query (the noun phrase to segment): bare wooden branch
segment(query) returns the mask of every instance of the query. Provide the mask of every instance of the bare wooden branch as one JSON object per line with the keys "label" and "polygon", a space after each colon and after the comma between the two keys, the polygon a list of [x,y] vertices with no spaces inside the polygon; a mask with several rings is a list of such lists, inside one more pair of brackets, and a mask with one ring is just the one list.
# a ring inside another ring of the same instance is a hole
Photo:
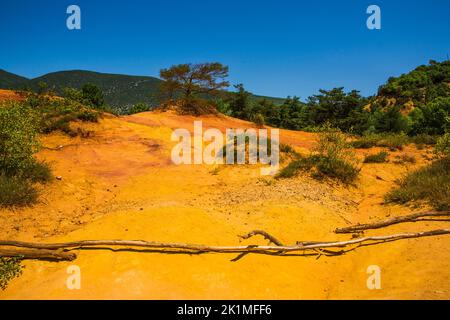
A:
{"label": "bare wooden branch", "polygon": [[450,216],[450,211],[444,211],[440,212],[426,212],[411,214],[406,216],[402,216],[373,223],[365,224],[358,224],[353,226],[341,228],[337,228],[334,233],[355,233],[370,229],[377,229],[385,227],[396,224],[408,222],[415,222],[422,221],[424,217],[437,217]]}
{"label": "bare wooden branch", "polygon": [[71,261],[76,259],[76,253],[57,251],[53,250],[41,249],[19,249],[21,250],[13,249],[0,249],[0,257],[16,257],[26,259],[46,260],[57,261]]}
{"label": "bare wooden branch", "polygon": [[404,239],[443,235],[450,234],[450,229],[436,230],[412,233],[405,233],[382,236],[374,236],[354,239],[346,241],[324,242],[315,242],[306,245],[302,244],[280,246],[276,245],[258,246],[260,245],[236,246],[210,246],[198,244],[176,243],[151,242],[140,240],[88,240],[63,243],[35,243],[4,240],[0,241],[0,246],[19,247],[24,248],[53,250],[60,249],[71,249],[104,246],[118,246],[135,247],[150,248],[162,250],[175,250],[179,252],[192,253],[192,252],[199,253],[213,252],[220,253],[244,253],[248,252],[273,254],[275,252],[290,252],[312,250],[328,248],[340,248],[353,245],[367,243],[376,243],[390,241],[395,241]]}
{"label": "bare wooden branch", "polygon": [[248,239],[256,235],[261,235],[272,243],[279,246],[283,246],[283,243],[276,238],[265,231],[261,230],[254,230],[246,235],[240,236],[243,239]]}

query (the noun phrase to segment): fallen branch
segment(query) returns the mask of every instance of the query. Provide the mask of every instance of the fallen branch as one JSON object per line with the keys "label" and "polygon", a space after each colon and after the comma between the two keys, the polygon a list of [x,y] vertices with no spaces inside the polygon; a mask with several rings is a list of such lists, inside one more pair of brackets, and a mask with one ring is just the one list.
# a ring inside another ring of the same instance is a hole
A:
{"label": "fallen branch", "polygon": [[414,222],[423,221],[422,217],[437,217],[450,216],[450,212],[446,211],[447,212],[427,212],[411,214],[411,215],[397,217],[390,219],[378,222],[366,224],[358,224],[353,226],[341,228],[337,228],[334,233],[355,233],[370,229],[377,229],[396,224],[408,222]]}
{"label": "fallen branch", "polygon": [[278,246],[283,246],[283,243],[273,236],[266,232],[262,230],[255,230],[245,235],[239,237],[243,239],[248,239],[256,235],[262,235],[265,239]]}
{"label": "fallen branch", "polygon": [[23,259],[51,260],[52,261],[71,261],[76,259],[76,254],[74,253],[57,251],[53,250],[39,249],[23,249],[19,250],[15,249],[0,249],[0,257],[17,257]]}
{"label": "fallen branch", "polygon": [[239,246],[211,246],[196,244],[155,242],[151,242],[140,240],[88,240],[63,243],[35,243],[4,240],[0,241],[0,246],[19,247],[24,248],[53,250],[60,249],[79,249],[102,246],[116,246],[137,247],[150,248],[162,250],[175,250],[178,252],[191,254],[196,253],[216,252],[217,253],[259,253],[274,254],[274,252],[290,252],[323,249],[326,248],[340,248],[353,245],[367,243],[376,243],[390,241],[396,241],[402,239],[415,238],[450,234],[450,229],[443,229],[413,233],[405,233],[383,236],[374,236],[355,239],[346,241],[324,242],[316,242],[306,245],[302,244],[277,246],[279,245],[271,245],[261,246],[257,245]]}

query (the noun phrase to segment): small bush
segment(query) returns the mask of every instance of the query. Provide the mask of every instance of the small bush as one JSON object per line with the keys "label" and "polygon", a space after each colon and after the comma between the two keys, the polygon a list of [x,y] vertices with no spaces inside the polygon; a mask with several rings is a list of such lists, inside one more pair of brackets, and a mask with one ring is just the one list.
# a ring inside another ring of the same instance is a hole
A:
{"label": "small bush", "polygon": [[22,173],[21,177],[25,179],[27,179],[34,183],[38,182],[42,183],[46,183],[50,182],[53,178],[53,176],[50,165],[48,163],[42,162],[36,162],[29,166],[29,167],[26,171]]}
{"label": "small bush", "polygon": [[379,147],[386,147],[392,150],[402,150],[404,145],[409,142],[409,138],[404,134],[371,134],[362,137],[354,141],[350,144],[355,148],[360,149],[366,149],[378,146]]}
{"label": "small bush", "polygon": [[301,157],[301,158],[295,160],[291,162],[285,167],[278,172],[275,178],[280,179],[286,178],[290,178],[296,175],[301,171],[310,170],[313,166],[313,164],[310,158],[305,157]]}
{"label": "small bush", "polygon": [[300,171],[309,170],[315,168],[314,177],[321,178],[325,176],[336,179],[347,184],[354,182],[358,175],[359,171],[352,159],[354,159],[353,153],[349,150],[349,146],[343,134],[338,131],[320,132],[319,140],[315,149],[315,153],[307,157],[299,157],[284,168],[277,174],[276,178],[288,178],[294,176]]}
{"label": "small bush", "polygon": [[395,163],[400,164],[409,163],[413,164],[416,163],[416,159],[414,155],[407,154],[397,155],[396,158]]}
{"label": "small bush", "polygon": [[255,114],[252,118],[253,118],[252,120],[256,126],[261,127],[263,127],[265,123],[265,119],[263,115],[260,113]]}
{"label": "small bush", "polygon": [[377,142],[377,146],[384,147],[386,147],[393,151],[398,150],[403,150],[403,146],[409,142],[408,140],[408,136],[404,134],[388,134],[390,135],[385,135]]}
{"label": "small bush", "polygon": [[0,260],[0,287],[3,291],[4,290],[6,289],[9,282],[13,279],[21,275],[22,273],[22,268],[23,268],[18,258],[5,258],[1,257]]}
{"label": "small bush", "polygon": [[445,156],[450,154],[450,133],[447,133],[438,139],[436,145],[435,150],[438,155],[441,155]]}
{"label": "small bush", "polygon": [[362,137],[355,141],[351,142],[351,146],[358,149],[366,149],[371,148],[376,146],[378,141],[379,141],[379,136],[374,134],[369,135],[363,136]]}
{"label": "small bush", "polygon": [[410,140],[411,142],[417,145],[435,145],[437,141],[437,136],[426,134],[420,134],[418,135],[410,138]]}
{"label": "small bush", "polygon": [[20,104],[11,102],[0,106],[0,169],[3,173],[11,175],[24,170],[30,166],[34,161],[33,155],[37,150],[39,146],[38,139],[38,134],[36,124],[36,116],[32,109]]}
{"label": "small bush", "polygon": [[376,154],[368,155],[367,155],[364,160],[364,163],[382,163],[387,162],[387,159],[389,155],[387,152],[383,151],[380,152]]}
{"label": "small bush", "polygon": [[19,206],[27,206],[32,204],[36,202],[38,196],[37,192],[33,187],[31,183],[27,179],[20,177],[16,176],[10,177],[2,174],[0,177],[0,206],[8,207]]}
{"label": "small bush", "polygon": [[78,112],[77,118],[82,121],[87,122],[98,122],[98,118],[99,118],[98,112],[94,111],[86,110],[84,110],[79,113]]}
{"label": "small bush", "polygon": [[425,167],[419,169],[405,176],[399,183],[399,188],[392,191],[386,195],[386,202],[396,202],[404,204],[410,201],[417,200],[422,200],[426,201],[437,209],[446,210],[450,209],[450,156],[448,156],[437,160]]}
{"label": "small bush", "polygon": [[150,107],[143,103],[138,103],[134,105],[128,110],[128,114],[134,114],[144,112],[146,112],[150,110]]}

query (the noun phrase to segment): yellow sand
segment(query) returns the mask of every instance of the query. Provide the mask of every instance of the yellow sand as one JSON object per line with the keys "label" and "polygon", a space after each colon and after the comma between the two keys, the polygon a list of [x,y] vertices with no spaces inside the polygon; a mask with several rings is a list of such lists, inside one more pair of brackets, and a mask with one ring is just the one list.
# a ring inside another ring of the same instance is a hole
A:
{"label": "yellow sand", "polygon": [[[300,240],[347,240],[351,235],[334,235],[333,230],[337,227],[410,213],[412,208],[382,204],[383,195],[395,185],[394,181],[407,171],[427,163],[430,150],[417,150],[411,146],[402,151],[391,153],[391,159],[402,153],[414,154],[418,161],[413,167],[393,163],[364,165],[357,186],[348,188],[329,182],[317,182],[305,174],[293,179],[276,181],[271,178],[260,176],[259,166],[210,166],[204,165],[176,166],[171,163],[170,152],[174,143],[170,141],[171,129],[184,127],[191,129],[195,118],[171,113],[149,112],[121,118],[107,116],[98,124],[82,124],[85,130],[95,131],[91,139],[72,138],[56,133],[42,138],[42,145],[51,148],[65,146],[59,150],[43,149],[37,157],[51,163],[55,175],[63,178],[41,188],[40,203],[32,207],[18,210],[0,210],[0,238],[42,242],[55,242],[85,239],[133,239],[218,245],[267,244],[263,238],[257,237],[240,242],[239,236],[255,229],[264,229],[288,245]],[[233,263],[234,254],[209,254],[195,255],[103,250],[77,250],[78,258],[72,262],[55,262],[26,261],[23,275],[13,280],[5,291],[0,292],[0,299],[225,299],[423,299],[450,299],[450,235],[430,238],[413,239],[360,248],[339,257],[274,256],[251,254]],[[308,152],[314,144],[315,134],[280,130],[281,141],[295,146],[299,152]],[[445,226],[445,222],[423,222],[414,224],[404,224],[366,233],[370,235],[437,229]],[[202,117],[205,127],[230,128],[251,126],[246,122],[229,117]],[[379,265],[382,271],[382,290],[369,290],[366,285],[368,265]],[[67,268],[70,264],[81,267],[82,290],[68,290],[66,286]],[[360,159],[365,153],[377,150],[358,152]]]}

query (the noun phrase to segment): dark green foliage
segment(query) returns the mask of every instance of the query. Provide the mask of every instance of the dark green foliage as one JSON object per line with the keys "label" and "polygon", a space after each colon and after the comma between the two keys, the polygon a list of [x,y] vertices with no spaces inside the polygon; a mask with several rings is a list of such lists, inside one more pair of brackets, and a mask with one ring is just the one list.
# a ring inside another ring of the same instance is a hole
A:
{"label": "dark green foliage", "polygon": [[38,150],[39,145],[38,140],[38,112],[25,103],[25,104],[10,102],[0,106],[0,205],[5,207],[30,205],[36,201],[38,196],[37,191],[33,188],[33,183],[45,183],[51,180],[52,176],[49,164],[37,162],[33,156]]}
{"label": "dark green foliage", "polygon": [[319,90],[320,94],[309,97],[307,103],[310,109],[310,116],[311,122],[315,125],[322,125],[328,122],[332,126],[346,132],[349,132],[357,130],[360,132],[364,129],[369,114],[363,110],[363,106],[367,103],[367,100],[360,96],[358,91],[354,90],[348,93],[345,93],[342,87],[340,88],[336,88],[329,91],[325,90]]}
{"label": "dark green foliage", "polygon": [[445,210],[450,209],[450,157],[446,156],[433,162],[429,165],[411,173],[404,177],[399,183],[399,188],[396,189],[387,194],[386,201],[391,202],[396,202],[404,204],[411,201],[417,201],[421,200],[426,202],[438,209]]}
{"label": "dark green foliage", "polygon": [[128,114],[134,114],[149,111],[150,109],[150,107],[143,103],[138,103],[134,105],[129,109]]}
{"label": "dark green foliage", "polygon": [[418,145],[435,145],[437,141],[438,137],[439,136],[434,135],[424,134],[420,134],[410,138],[410,141],[415,144]]}
{"label": "dark green foliage", "polygon": [[0,88],[7,89],[22,89],[26,86],[29,81],[29,79],[17,75],[0,69]]}
{"label": "dark green foliage", "polygon": [[0,287],[3,291],[4,290],[6,289],[9,282],[13,279],[21,275],[23,266],[21,264],[20,259],[16,258],[8,258],[0,257]]}
{"label": "dark green foliage", "polygon": [[409,137],[404,134],[370,134],[368,135],[364,135],[356,140],[351,142],[351,144],[354,148],[361,149],[366,149],[371,148],[376,146],[381,147],[386,147],[393,151],[396,150],[402,150],[404,145],[410,142]]}
{"label": "dark green foliage", "polygon": [[396,78],[389,78],[387,83],[379,88],[378,95],[388,97],[395,98],[399,106],[409,101],[413,101],[414,105],[423,105],[428,103],[439,97],[448,97],[450,94],[450,88],[447,83],[450,83],[450,61],[446,61],[439,63],[435,61],[430,61],[429,65],[423,65],[408,73]]}
{"label": "dark green foliage", "polygon": [[446,156],[450,155],[450,133],[446,133],[446,134],[439,138],[437,141],[435,148],[436,153],[441,156]]}
{"label": "dark green foliage", "polygon": [[30,108],[24,105],[14,102],[0,104],[0,172],[10,175],[26,170],[34,161],[33,155],[37,150],[39,146],[37,135],[37,120],[36,113]]}
{"label": "dark green foliage", "polygon": [[36,202],[38,196],[37,192],[29,180],[24,178],[20,176],[8,176],[4,174],[0,174],[0,206],[6,207],[21,206],[25,206],[30,205]]}
{"label": "dark green foliage", "polygon": [[81,89],[83,100],[88,105],[94,108],[101,108],[105,103],[102,90],[97,86],[91,83],[86,83],[88,84],[83,85],[82,89]]}
{"label": "dark green foliage", "polygon": [[386,162],[389,154],[387,152],[383,151],[380,152],[376,154],[368,155],[367,155],[364,160],[364,163],[382,163]]}
{"label": "dark green foliage", "polygon": [[53,176],[50,165],[48,163],[35,161],[28,167],[26,171],[22,172],[20,175],[21,178],[28,180],[34,183],[46,183],[50,182],[53,178]]}
{"label": "dark green foliage", "polygon": [[98,112],[91,110],[82,110],[77,114],[77,118],[82,121],[87,122],[98,122],[99,116]]}

